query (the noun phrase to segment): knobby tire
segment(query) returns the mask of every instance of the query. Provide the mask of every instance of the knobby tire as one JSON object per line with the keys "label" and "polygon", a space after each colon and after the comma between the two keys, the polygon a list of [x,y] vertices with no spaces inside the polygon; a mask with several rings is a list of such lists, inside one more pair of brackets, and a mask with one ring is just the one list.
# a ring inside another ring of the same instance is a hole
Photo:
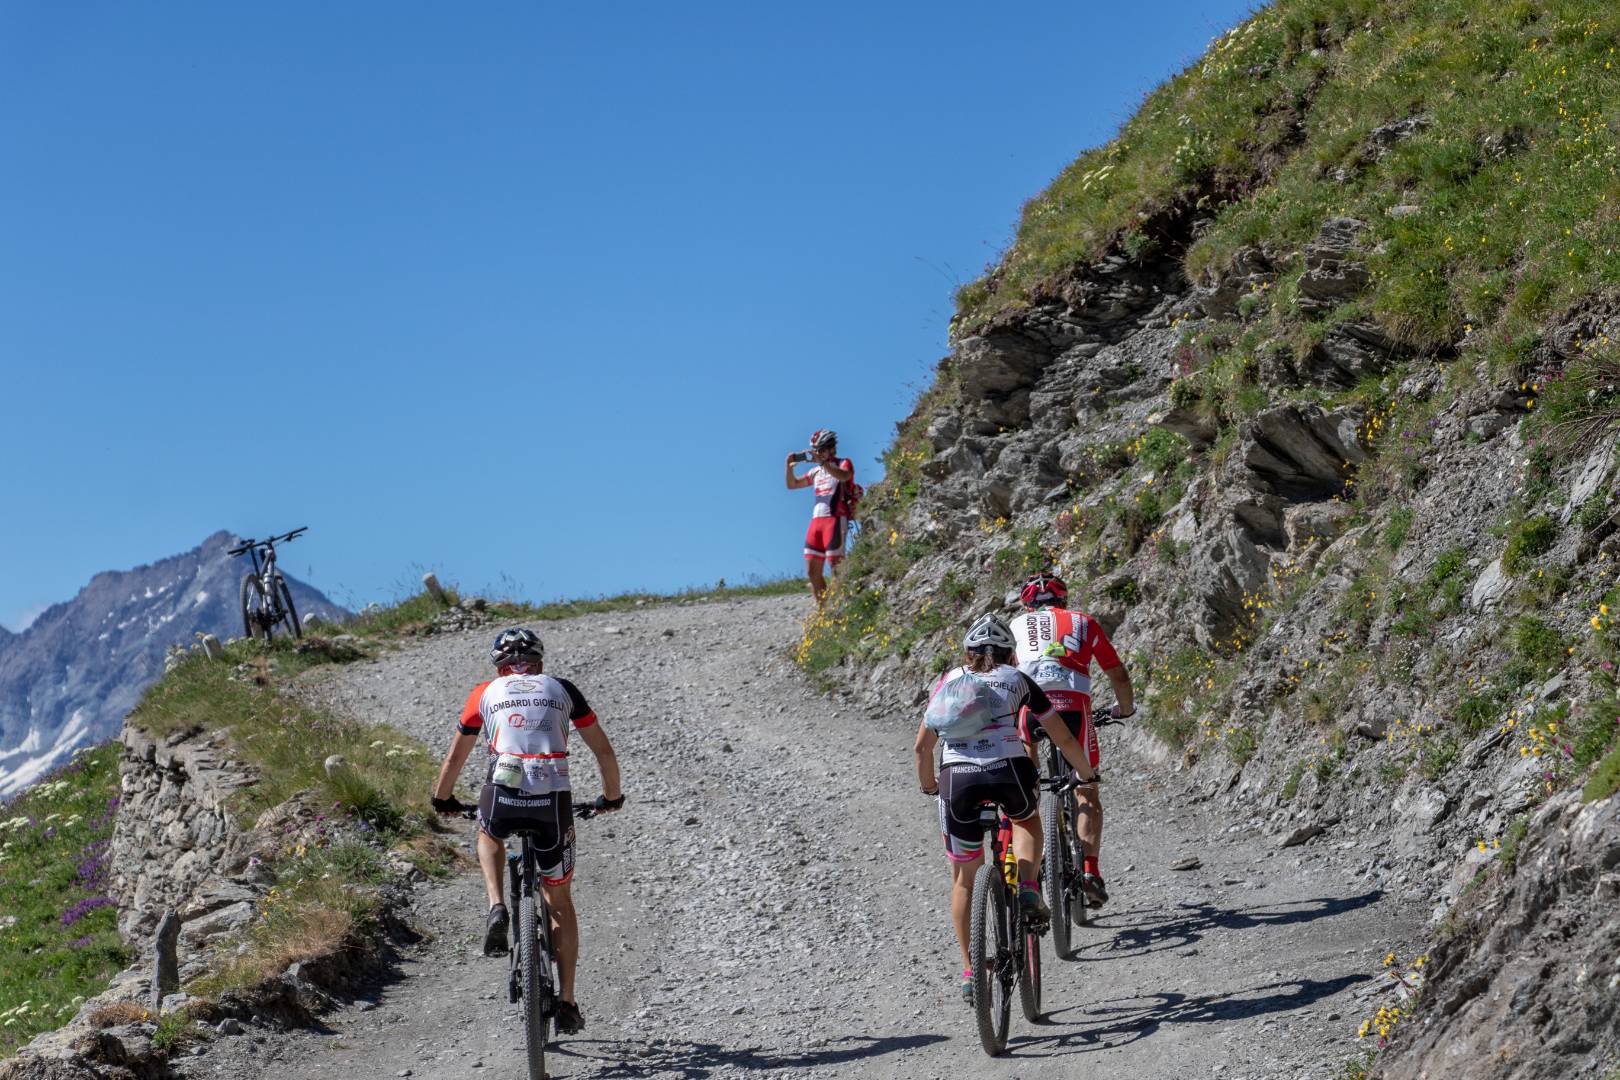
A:
{"label": "knobby tire", "polygon": [[[1072,940],[1069,934],[1069,925],[1084,927],[1089,924],[1088,902],[1083,891],[1078,886],[1080,870],[1083,864],[1083,848],[1077,837],[1078,807],[1073,792],[1060,795],[1054,794],[1054,809],[1057,799],[1067,800],[1062,804],[1065,827],[1061,830],[1067,872],[1072,879],[1072,888],[1066,890],[1068,898],[1066,908],[1070,920],[1064,923],[1062,945],[1055,936],[1054,943],[1060,957],[1067,958],[1072,954]],[[1068,775],[1069,768],[1056,747],[1052,746],[1049,751],[1049,770],[1052,776]],[[1049,846],[1051,833],[1048,825],[1046,835]],[[1057,923],[1057,912],[1054,905],[1054,923]]]}
{"label": "knobby tire", "polygon": [[977,872],[973,886],[970,922],[970,962],[973,972],[973,1001],[981,1044],[989,1056],[998,1057],[1005,1051],[1011,1004],[1008,986],[1002,980],[1001,967],[1010,950],[1011,943],[1007,938],[1006,890],[999,878],[1000,868],[986,863]]}
{"label": "knobby tire", "polygon": [[271,641],[272,627],[267,618],[263,617],[268,610],[269,604],[262,583],[256,575],[250,571],[242,578],[240,597],[242,617],[245,637],[250,638],[260,634],[266,642]]}
{"label": "knobby tire", "polygon": [[546,1076],[544,1058],[548,1021],[542,986],[542,965],[550,961],[542,955],[532,866],[525,866],[518,944],[522,951],[522,1000],[529,1080],[543,1080]]}
{"label": "knobby tire", "polygon": [[1030,928],[1020,911],[1010,911],[1009,916],[1015,934],[1020,935],[1023,943],[1019,975],[1019,992],[1021,1007],[1025,1018],[1032,1023],[1039,1021],[1041,1013],[1041,977],[1040,936]]}
{"label": "knobby tire", "polygon": [[1051,913],[1051,929],[1055,956],[1062,961],[1071,957],[1071,912],[1070,880],[1074,869],[1066,833],[1067,815],[1062,814],[1061,794],[1047,793],[1043,817],[1044,849],[1043,883]]}
{"label": "knobby tire", "polygon": [[301,638],[301,628],[289,587],[283,577],[277,574],[277,586],[280,597],[286,627],[293,638]]}

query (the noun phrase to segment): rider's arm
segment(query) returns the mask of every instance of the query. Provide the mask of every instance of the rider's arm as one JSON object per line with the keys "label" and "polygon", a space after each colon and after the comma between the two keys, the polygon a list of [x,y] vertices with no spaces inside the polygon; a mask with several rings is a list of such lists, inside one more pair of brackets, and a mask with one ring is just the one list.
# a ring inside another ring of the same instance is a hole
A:
{"label": "rider's arm", "polygon": [[1130,716],[1134,711],[1134,701],[1133,690],[1129,675],[1101,624],[1087,615],[1090,622],[1090,637],[1093,644],[1092,659],[1096,661],[1110,681],[1114,693],[1118,716]]}
{"label": "rider's arm", "polygon": [[619,800],[622,794],[620,771],[613,748],[600,723],[594,722],[586,726],[577,728],[579,736],[595,755],[601,778],[603,795],[610,803]]}
{"label": "rider's arm", "polygon": [[1081,747],[1056,710],[1050,710],[1037,718],[1066,761],[1079,773],[1081,779],[1089,781],[1096,775]]}
{"label": "rider's arm", "polygon": [[809,475],[800,477],[794,475],[795,454],[788,454],[785,465],[785,477],[786,487],[790,490],[802,488],[810,486],[813,482]]}
{"label": "rider's arm", "polygon": [[433,797],[441,800],[451,798],[455,784],[476,741],[483,724],[482,707],[483,693],[490,683],[484,682],[475,687],[468,696],[458,721],[456,737],[452,739],[433,790]]}
{"label": "rider's arm", "polygon": [[938,737],[936,733],[927,727],[926,723],[920,723],[914,746],[914,752],[919,786],[924,794],[936,794],[938,789],[934,763],[934,751]]}
{"label": "rider's arm", "polygon": [[1133,689],[1130,677],[1123,663],[1110,668],[1105,668],[1104,673],[1110,681],[1115,697],[1117,714],[1122,717],[1131,715],[1134,711],[1134,700]]}
{"label": "rider's arm", "polygon": [[594,712],[577,686],[567,679],[556,678],[570,701],[569,719],[581,738],[595,755],[602,782],[603,796],[610,802],[618,802],[622,795],[620,774],[615,753]]}
{"label": "rider's arm", "polygon": [[837,481],[847,481],[853,478],[853,463],[847,459],[828,459],[818,464]]}
{"label": "rider's arm", "polygon": [[451,741],[433,790],[433,797],[437,799],[448,799],[452,796],[454,788],[467,759],[477,740],[477,732],[458,731],[456,737]]}

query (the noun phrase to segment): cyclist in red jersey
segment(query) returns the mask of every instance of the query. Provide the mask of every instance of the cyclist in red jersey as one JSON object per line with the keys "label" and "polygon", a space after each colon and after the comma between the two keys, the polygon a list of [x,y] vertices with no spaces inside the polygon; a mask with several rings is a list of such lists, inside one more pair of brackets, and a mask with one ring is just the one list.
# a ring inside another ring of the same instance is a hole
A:
{"label": "cyclist in red jersey", "polygon": [[[1016,641],[1018,667],[1042,689],[1087,754],[1093,770],[1100,766],[1100,747],[1092,717],[1090,693],[1090,668],[1094,659],[1112,684],[1116,702],[1110,713],[1115,720],[1135,714],[1132,680],[1100,623],[1088,614],[1063,608],[1068,594],[1065,582],[1046,571],[1028,578],[1021,591],[1021,601],[1027,612],[1009,623]],[[1098,866],[1102,827],[1102,805],[1095,779],[1073,789],[1077,804],[1076,831],[1083,849],[1080,883],[1092,905],[1102,905],[1109,898]],[[1031,724],[1028,736],[1032,740],[1039,735]]]}
{"label": "cyclist in red jersey", "polygon": [[576,913],[571,894],[575,835],[568,764],[568,734],[571,728],[595,755],[604,790],[593,805],[598,812],[618,810],[624,804],[616,755],[597,718],[579,689],[569,680],[544,674],[543,642],[529,629],[513,628],[499,634],[489,652],[497,677],[475,687],[467,699],[432,793],[431,805],[438,814],[468,811],[453,795],[454,786],[476,741],[484,735],[489,751],[488,769],[477,808],[479,858],[490,906],[486,917],[484,955],[503,956],[508,952],[509,920],[502,885],[506,838],[520,831],[529,833],[539,855],[543,889],[550,913],[560,981],[556,1023],[561,1034],[581,1031],[585,1020],[576,1002],[574,985],[579,943]]}
{"label": "cyclist in red jersey", "polygon": [[[813,486],[816,500],[804,547],[808,576],[816,602],[821,604],[827,587],[823,572],[823,562],[829,563],[835,576],[843,557],[849,514],[846,493],[853,480],[854,470],[852,460],[837,458],[837,434],[829,429],[819,429],[810,436],[810,451],[788,454],[785,466],[786,487],[791,490]],[[813,467],[802,476],[795,476],[794,465],[801,462],[814,462]]]}

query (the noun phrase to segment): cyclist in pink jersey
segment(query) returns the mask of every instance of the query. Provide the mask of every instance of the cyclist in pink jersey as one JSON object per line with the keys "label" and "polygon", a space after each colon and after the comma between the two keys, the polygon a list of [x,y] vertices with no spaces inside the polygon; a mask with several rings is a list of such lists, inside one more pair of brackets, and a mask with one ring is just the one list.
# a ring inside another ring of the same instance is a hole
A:
{"label": "cyclist in pink jersey", "polygon": [[[808,576],[817,605],[822,602],[827,588],[822,563],[829,563],[835,576],[843,558],[850,511],[849,489],[853,482],[854,468],[851,460],[837,458],[837,434],[829,429],[819,429],[810,435],[810,450],[788,454],[785,466],[785,480],[788,490],[814,487],[815,502],[804,548]],[[794,474],[794,464],[813,461],[813,467],[801,477]]]}
{"label": "cyclist in pink jersey", "polygon": [[[1062,607],[1069,595],[1065,582],[1046,571],[1028,578],[1021,591],[1021,601],[1027,612],[1009,623],[1016,642],[1018,667],[1042,689],[1087,754],[1093,770],[1100,766],[1100,748],[1091,708],[1089,671],[1094,660],[1111,682],[1116,702],[1109,713],[1116,720],[1135,714],[1132,680],[1100,623],[1090,615]],[[1095,778],[1074,789],[1077,806],[1076,831],[1082,846],[1081,886],[1093,906],[1105,904],[1109,896],[1098,865],[1102,829],[1102,806]],[[1040,734],[1027,724],[1031,741]]]}
{"label": "cyclist in pink jersey", "polygon": [[[1065,728],[1040,687],[1012,666],[1015,653],[1011,631],[996,615],[987,613],[971,625],[964,640],[963,665],[945,673],[932,689],[930,702],[958,677],[980,680],[984,694],[996,702],[994,722],[963,738],[940,737],[923,718],[913,748],[921,793],[937,798],[940,828],[951,872],[950,910],[963,962],[961,990],[964,1001],[972,1002],[972,973],[968,942],[972,884],[983,857],[983,829],[978,820],[981,805],[997,804],[1012,823],[1012,847],[1019,866],[1019,904],[1033,925],[1046,926],[1051,915],[1039,891],[1038,872],[1042,859],[1042,824],[1040,816],[1038,767],[1029,755],[1029,738],[1020,718],[1034,717],[1080,777],[1092,775],[1082,749]],[[945,747],[936,773],[934,750],[942,740]]]}

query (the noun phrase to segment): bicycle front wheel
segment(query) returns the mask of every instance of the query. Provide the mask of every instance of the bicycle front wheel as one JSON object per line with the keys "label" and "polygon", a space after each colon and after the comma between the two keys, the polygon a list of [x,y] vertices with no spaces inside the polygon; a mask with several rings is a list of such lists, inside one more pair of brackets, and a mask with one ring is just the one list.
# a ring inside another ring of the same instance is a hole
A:
{"label": "bicycle front wheel", "polygon": [[1000,1056],[1005,1050],[1010,1017],[1010,981],[1005,977],[1011,946],[1007,930],[1007,903],[1005,890],[999,878],[999,868],[986,864],[977,871],[973,886],[970,922],[970,961],[973,972],[973,999],[980,1039],[985,1052],[992,1057]]}
{"label": "bicycle front wheel", "polygon": [[1068,816],[1063,813],[1062,795],[1047,793],[1043,810],[1044,849],[1043,854],[1043,884],[1051,914],[1051,927],[1055,956],[1065,961],[1071,957],[1070,910],[1072,902],[1070,888],[1073,872],[1072,851],[1067,830]]}
{"label": "bicycle front wheel", "polygon": [[284,620],[284,625],[293,638],[301,638],[301,629],[291,593],[285,579],[277,574],[277,584]]}
{"label": "bicycle front wheel", "polygon": [[537,901],[534,895],[532,881],[524,881],[518,944],[522,951],[521,960],[523,1015],[529,1080],[542,1080],[546,1077],[544,1051],[548,1036],[548,1018],[544,991],[542,968],[550,960],[542,954],[538,923]]}
{"label": "bicycle front wheel", "polygon": [[251,638],[260,633],[267,642],[271,639],[272,628],[268,618],[269,601],[261,581],[255,573],[249,572],[244,575],[241,585],[240,595],[241,611],[245,637]]}

